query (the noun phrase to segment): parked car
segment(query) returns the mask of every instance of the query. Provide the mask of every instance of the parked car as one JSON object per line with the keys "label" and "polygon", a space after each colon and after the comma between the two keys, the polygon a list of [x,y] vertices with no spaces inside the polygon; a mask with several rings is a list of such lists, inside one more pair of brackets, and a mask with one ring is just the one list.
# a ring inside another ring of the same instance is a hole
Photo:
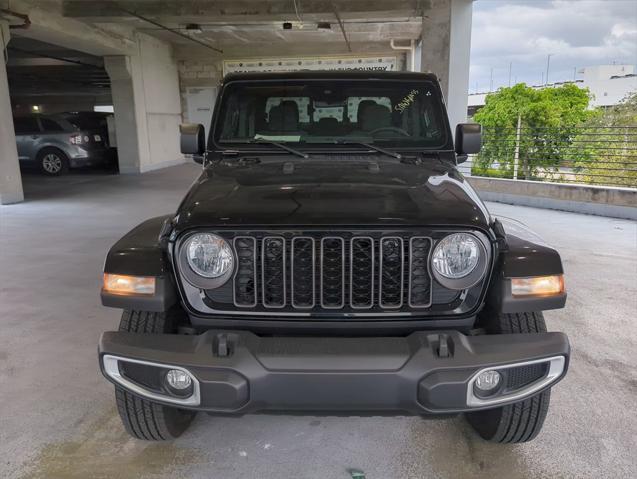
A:
{"label": "parked car", "polygon": [[67,120],[59,116],[39,115],[31,115],[14,118],[14,125],[19,159],[22,167],[35,167],[45,175],[56,176],[64,173],[71,168],[103,164],[107,159],[108,146],[101,130],[80,129]]}
{"label": "parked car", "polygon": [[125,428],[136,438],[152,440],[170,439],[182,434],[198,411],[222,415],[258,412],[306,412],[310,414],[408,414],[443,417],[463,413],[481,438],[502,443],[531,441],[541,429],[549,408],[550,390],[567,372],[571,348],[564,333],[547,331],[542,311],[564,307],[566,299],[560,254],[515,220],[493,217],[456,166],[481,149],[480,125],[458,124],[454,142],[438,80],[433,74],[398,72],[300,72],[269,74],[231,74],[223,80],[207,143],[202,125],[182,125],[181,148],[204,165],[203,171],[175,212],[145,221],[116,242],[105,259],[102,304],[124,310],[118,331],[102,333],[98,358],[104,376],[115,385],[117,407]]}
{"label": "parked car", "polygon": [[78,111],[74,112],[67,112],[56,115],[58,117],[68,121],[77,128],[84,131],[93,131],[100,134],[104,140],[106,146],[111,147],[112,146],[109,136],[109,119],[115,117],[112,113],[88,111]]}
{"label": "parked car", "polygon": [[118,167],[118,154],[116,141],[114,113],[87,111],[78,111],[76,112],[68,112],[59,114],[58,116],[68,121],[81,130],[90,132],[93,134],[99,134],[104,140],[107,150],[105,163],[110,166],[116,168]]}

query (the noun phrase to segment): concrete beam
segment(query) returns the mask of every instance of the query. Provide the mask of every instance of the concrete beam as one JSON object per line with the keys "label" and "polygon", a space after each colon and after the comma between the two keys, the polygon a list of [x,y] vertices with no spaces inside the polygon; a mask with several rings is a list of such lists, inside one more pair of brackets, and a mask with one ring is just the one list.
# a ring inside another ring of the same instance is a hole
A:
{"label": "concrete beam", "polygon": [[[35,58],[17,58],[13,55],[9,55],[7,66],[10,67],[34,67],[38,68],[43,67],[67,67],[71,64],[67,61],[48,58],[43,58],[39,57]],[[82,61],[84,58],[66,58],[75,61]],[[102,61],[99,65],[95,66],[103,66]]]}
{"label": "concrete beam", "polygon": [[344,41],[339,42],[319,43],[287,43],[276,44],[276,49],[270,44],[263,43],[245,44],[237,43],[224,49],[224,55],[216,55],[208,49],[194,45],[179,44],[174,46],[175,57],[179,60],[208,60],[212,58],[220,59],[269,57],[287,57],[317,55],[352,55],[369,54],[390,55],[400,57],[404,57],[404,51],[396,51],[391,49],[388,42],[375,42],[351,43],[352,53],[348,49]]}
{"label": "concrete beam", "polygon": [[[296,28],[289,30],[284,30],[281,23],[268,22],[261,24],[235,26],[225,25],[201,25],[202,32],[191,36],[194,40],[202,41],[217,48],[221,48],[224,52],[237,46],[267,45],[274,49],[292,47],[298,44],[310,44],[317,48],[329,43],[344,43],[344,39],[338,24],[334,24],[331,29],[318,29],[310,24],[303,28]],[[415,40],[420,38],[422,29],[421,19],[386,23],[381,22],[345,23],[344,26],[349,42],[363,45],[367,43],[383,43],[387,45],[390,39],[401,40]],[[169,32],[157,29],[141,28],[139,30],[175,44],[195,45],[195,43]]]}
{"label": "concrete beam", "polygon": [[[2,55],[0,69],[0,205],[22,202],[24,198],[14,130],[10,97],[4,53]],[[0,20],[0,45],[3,53],[9,40],[9,33],[8,22]]]}
{"label": "concrete beam", "polygon": [[[179,0],[118,1],[65,0],[63,4],[64,16],[96,22],[105,22],[120,21],[125,18],[132,18],[125,10],[131,11],[141,15],[155,18],[184,20],[204,23],[209,20],[244,21],[252,19],[267,20],[286,19],[292,21],[297,20],[297,13],[292,0],[201,0],[194,2],[186,2]],[[298,12],[302,19],[310,21],[310,15],[323,14],[333,15],[335,5],[343,19],[347,19],[353,14],[364,16],[376,12],[386,12],[392,17],[399,15],[418,16],[422,14],[422,0],[304,0],[297,3]]]}
{"label": "concrete beam", "polygon": [[28,29],[13,30],[14,35],[30,38],[98,56],[129,54],[133,53],[136,45],[132,35],[132,30],[126,33],[121,29],[116,33],[103,28],[99,28],[74,19],[65,17],[59,12],[52,8],[46,8],[35,2],[24,0],[12,0],[10,4],[12,11],[28,15],[31,23]]}

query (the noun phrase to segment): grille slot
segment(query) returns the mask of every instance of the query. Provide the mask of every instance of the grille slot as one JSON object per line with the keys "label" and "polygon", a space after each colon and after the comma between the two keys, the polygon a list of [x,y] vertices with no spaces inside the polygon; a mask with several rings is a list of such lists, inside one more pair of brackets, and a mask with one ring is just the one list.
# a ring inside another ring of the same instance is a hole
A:
{"label": "grille slot", "polygon": [[351,239],[350,246],[350,304],[353,309],[368,309],[373,307],[374,303],[374,265],[375,261],[374,248],[374,240],[370,237],[355,237]]}
{"label": "grille slot", "polygon": [[379,305],[383,308],[400,308],[403,303],[404,273],[404,246],[402,237],[383,237],[380,242],[379,291]]}
{"label": "grille slot", "polygon": [[320,284],[321,286],[321,306],[326,309],[339,309],[344,306],[345,288],[345,242],[342,237],[322,237],[321,244],[321,252],[320,256],[321,268]]}
{"label": "grille slot", "polygon": [[233,298],[235,306],[248,307],[254,307],[257,303],[257,242],[254,237],[239,236],[234,238],[234,245],[237,256],[237,267],[234,279]]}
{"label": "grille slot", "polygon": [[315,240],[311,237],[302,236],[293,238],[291,245],[291,303],[294,308],[311,308],[315,306]]}
{"label": "grille slot", "polygon": [[263,237],[262,246],[262,275],[263,305],[268,308],[283,308],[286,304],[286,243],[284,237]]}
{"label": "grille slot", "polygon": [[418,236],[410,238],[409,256],[410,260],[408,305],[413,308],[418,308],[429,307],[432,302],[432,286],[429,274],[429,257],[432,247],[432,240],[427,237]]}

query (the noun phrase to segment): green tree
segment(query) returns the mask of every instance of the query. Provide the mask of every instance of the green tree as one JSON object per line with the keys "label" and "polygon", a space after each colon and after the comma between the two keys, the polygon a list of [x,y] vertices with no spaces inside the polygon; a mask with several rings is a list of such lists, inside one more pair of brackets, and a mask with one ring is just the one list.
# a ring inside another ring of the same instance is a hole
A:
{"label": "green tree", "polygon": [[575,165],[577,171],[581,173],[585,182],[593,184],[637,187],[637,92],[632,92],[621,103],[605,110],[600,110],[599,114],[588,120],[577,140],[582,147],[580,155]]}
{"label": "green tree", "polygon": [[509,88],[501,88],[497,92],[487,95],[485,106],[475,114],[474,120],[482,125],[484,130],[483,149],[474,161],[473,174],[506,177],[513,177],[517,122],[519,117],[521,124],[521,133],[519,145],[519,167],[518,178],[533,179],[544,179],[558,172],[561,163],[574,160],[564,155],[576,137],[576,128],[598,114],[588,109],[589,101],[589,93],[573,84],[567,84],[556,88],[534,89],[522,83]]}

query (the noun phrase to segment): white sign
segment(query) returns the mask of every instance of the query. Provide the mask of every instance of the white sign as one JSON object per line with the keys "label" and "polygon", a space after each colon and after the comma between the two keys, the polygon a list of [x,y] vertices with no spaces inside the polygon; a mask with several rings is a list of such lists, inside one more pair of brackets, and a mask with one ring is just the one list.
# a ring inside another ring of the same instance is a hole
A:
{"label": "white sign", "polygon": [[397,58],[393,56],[366,56],[364,57],[311,57],[303,58],[265,59],[229,60],[223,61],[223,71],[224,75],[231,73],[254,72],[279,72],[302,71],[329,70],[372,71],[397,71]]}
{"label": "white sign", "polygon": [[201,88],[187,88],[186,93],[187,110],[188,112],[187,117],[189,122],[196,123],[204,125],[206,132],[210,131],[210,125],[217,94],[217,88],[211,87],[203,87]]}

